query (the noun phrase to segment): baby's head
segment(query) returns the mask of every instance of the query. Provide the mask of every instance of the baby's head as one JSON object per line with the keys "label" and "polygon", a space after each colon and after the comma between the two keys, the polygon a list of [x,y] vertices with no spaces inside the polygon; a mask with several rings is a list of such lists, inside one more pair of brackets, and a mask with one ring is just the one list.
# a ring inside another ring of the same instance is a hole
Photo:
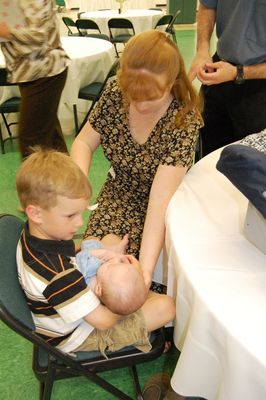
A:
{"label": "baby's head", "polygon": [[107,262],[106,262],[100,266],[97,272],[97,284],[98,290],[97,294],[101,301],[114,313],[122,315],[128,315],[138,310],[145,302],[147,295],[147,290],[144,281],[141,268],[138,261],[135,258],[133,263],[124,261],[122,262],[118,259],[113,259]]}
{"label": "baby's head", "polygon": [[29,218],[30,233],[40,238],[56,240],[71,240],[78,227],[82,225],[82,213],[86,209],[88,201],[91,195],[91,188],[87,178],[84,174],[68,155],[54,150],[50,150],[36,149],[21,165],[17,173],[16,180],[17,191],[21,206]]}

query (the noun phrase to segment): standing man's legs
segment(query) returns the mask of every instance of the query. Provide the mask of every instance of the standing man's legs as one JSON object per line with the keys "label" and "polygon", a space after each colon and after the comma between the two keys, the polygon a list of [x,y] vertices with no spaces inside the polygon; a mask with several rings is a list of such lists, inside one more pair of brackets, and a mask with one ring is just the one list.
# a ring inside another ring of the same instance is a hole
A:
{"label": "standing man's legs", "polygon": [[204,101],[204,106],[203,115],[204,125],[200,131],[202,143],[202,155],[205,156],[215,150],[233,141],[233,125],[228,115],[225,97],[226,92],[223,84],[208,86],[203,85],[201,89]]}
{"label": "standing man's legs", "polygon": [[67,73],[67,69],[58,75],[46,78],[42,78],[32,82],[21,83],[19,86],[21,95],[21,100],[19,120],[19,132],[20,150],[23,158],[27,157],[31,152],[30,147],[38,145],[45,148],[52,148],[63,152],[67,152],[67,148],[64,139],[60,123],[57,116],[58,107],[63,89],[66,81]]}
{"label": "standing man's legs", "polygon": [[201,130],[202,146],[203,156],[219,148],[234,142],[243,138],[249,134],[259,132],[266,128],[266,79],[248,80],[239,86],[233,82],[227,82],[222,84],[209,86],[202,86],[202,90],[204,101],[204,106],[203,117],[205,125]]}

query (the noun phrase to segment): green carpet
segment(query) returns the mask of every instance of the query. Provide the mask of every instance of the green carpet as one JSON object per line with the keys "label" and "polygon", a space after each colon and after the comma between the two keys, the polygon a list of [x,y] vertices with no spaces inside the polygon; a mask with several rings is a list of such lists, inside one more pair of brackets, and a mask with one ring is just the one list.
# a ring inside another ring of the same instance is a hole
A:
{"label": "green carpet", "polygon": [[[0,339],[1,343],[0,358],[0,399],[11,400],[38,400],[38,383],[31,369],[31,359],[32,345],[16,334],[0,322]],[[24,214],[19,211],[19,204],[15,188],[15,175],[20,162],[20,156],[17,150],[17,144],[15,139],[13,143],[5,143],[6,154],[0,154],[0,213],[10,213],[25,219]],[[56,382],[53,391],[52,400],[81,400],[86,399],[105,400],[114,399],[111,395],[84,378],[73,378]],[[178,359],[179,353],[173,345],[171,351],[154,361],[137,366],[142,387],[153,374],[164,371],[172,374]],[[90,203],[93,204],[108,171],[108,163],[104,158],[102,150],[98,149],[94,157],[89,178],[93,188],[93,196]],[[182,31],[178,30],[176,34],[179,48],[185,59],[186,69],[190,64],[195,50],[195,29]],[[114,384],[134,398],[134,391],[132,387],[131,378],[126,368],[101,374]],[[80,228],[80,232],[84,231],[89,212],[84,215],[84,225]],[[68,147],[70,149],[73,137],[66,137]]]}
{"label": "green carpet", "polygon": [[[1,356],[0,381],[0,398],[7,400],[37,400],[39,387],[38,382],[33,373],[31,367],[31,358],[32,348],[31,344],[16,334],[2,323],[0,323]],[[106,400],[116,398],[83,377],[78,377],[55,382],[53,391],[52,400],[81,400],[85,399]],[[139,374],[141,386],[144,386],[146,381],[155,373],[163,371],[167,372],[171,374],[176,364],[178,357],[178,351],[173,347],[170,352],[151,362],[140,365],[137,367]],[[111,372],[107,372],[100,374],[113,384],[134,398],[134,390],[128,369],[119,369]]]}
{"label": "green carpet", "polygon": [[[32,348],[31,344],[12,331],[2,323],[0,323],[1,356],[0,359],[1,364],[0,371],[0,398],[7,400],[37,400],[39,387],[31,368],[31,360]],[[0,185],[0,213],[9,213],[25,219],[24,214],[19,211],[19,202],[16,194],[15,185],[15,180],[16,172],[20,164],[20,155],[17,150],[17,144],[14,140],[14,144],[7,142],[6,147],[6,154],[0,154],[0,170],[1,174]],[[93,398],[96,400],[112,400],[114,397],[84,378],[71,378],[71,379],[55,382],[52,400],[79,400]],[[141,383],[144,387],[145,382],[155,373],[163,371],[171,373],[175,367],[178,356],[178,351],[174,348],[167,354],[162,356],[157,360],[139,366],[138,369]],[[92,205],[105,179],[109,166],[100,147],[96,152],[92,163],[91,172],[89,178],[93,188],[93,196],[90,202]],[[110,372],[106,372],[102,374],[104,376],[114,384],[134,398],[134,390],[128,369],[123,369]],[[84,216],[84,224],[80,231],[83,232],[88,218],[88,211]],[[66,140],[69,149],[73,139],[69,136]]]}

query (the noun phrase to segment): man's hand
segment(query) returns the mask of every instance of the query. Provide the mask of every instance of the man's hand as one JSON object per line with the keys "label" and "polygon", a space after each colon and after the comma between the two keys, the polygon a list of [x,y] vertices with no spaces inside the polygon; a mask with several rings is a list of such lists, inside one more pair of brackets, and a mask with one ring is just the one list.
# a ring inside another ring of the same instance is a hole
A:
{"label": "man's hand", "polygon": [[191,82],[197,77],[198,73],[202,67],[204,67],[207,63],[211,63],[212,62],[212,58],[210,57],[208,53],[207,54],[203,53],[198,53],[194,58],[191,65],[190,69],[188,73],[188,76]]}
{"label": "man's hand", "polygon": [[220,61],[213,63],[211,62],[207,63],[198,70],[197,77],[203,84],[208,85],[214,85],[229,81],[233,81],[236,77],[237,71],[236,67],[229,63],[224,61]]}

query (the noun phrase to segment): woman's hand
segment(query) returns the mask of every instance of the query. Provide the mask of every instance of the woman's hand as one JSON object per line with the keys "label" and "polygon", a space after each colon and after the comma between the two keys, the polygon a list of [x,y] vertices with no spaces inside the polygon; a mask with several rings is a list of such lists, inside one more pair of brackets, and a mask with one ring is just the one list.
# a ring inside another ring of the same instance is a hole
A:
{"label": "woman's hand", "polygon": [[152,275],[146,271],[143,271],[143,276],[145,285],[148,291],[149,289],[150,291],[150,287],[152,282]]}

